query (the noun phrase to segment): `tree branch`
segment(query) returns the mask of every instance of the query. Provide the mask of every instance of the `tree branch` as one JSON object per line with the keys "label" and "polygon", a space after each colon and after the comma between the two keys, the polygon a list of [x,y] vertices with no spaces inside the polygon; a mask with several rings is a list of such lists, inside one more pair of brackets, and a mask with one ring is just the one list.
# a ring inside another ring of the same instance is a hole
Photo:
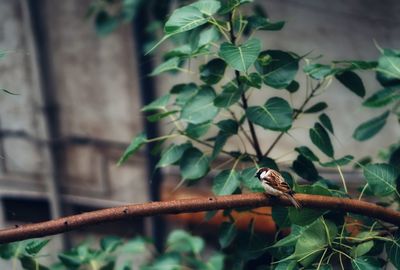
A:
{"label": "tree branch", "polygon": [[[4,243],[57,234],[96,224],[125,219],[158,215],[188,213],[225,209],[246,208],[253,208],[276,205],[291,206],[290,200],[283,198],[269,197],[262,193],[250,193],[250,194],[204,197],[197,198],[135,204],[94,211],[48,221],[44,222],[20,226],[19,227],[0,230],[0,243]],[[343,211],[355,213],[382,220],[400,226],[400,212],[368,202],[350,199],[316,195],[300,194],[296,194],[295,198],[300,202],[303,207],[339,211]]]}
{"label": "tree branch", "polygon": [[[254,126],[252,122],[248,120],[248,122],[247,120],[249,126],[250,132],[252,139],[252,145],[256,153],[257,158],[260,162],[263,156],[261,149],[255,130]],[[229,16],[230,20],[229,19],[230,31],[230,40],[233,45],[236,45],[236,36],[234,31],[233,20],[233,12],[230,12]],[[242,106],[245,112],[248,107],[247,101],[244,91],[241,95]],[[241,86],[240,79],[240,72],[237,70],[235,70],[235,77],[239,90]]]}

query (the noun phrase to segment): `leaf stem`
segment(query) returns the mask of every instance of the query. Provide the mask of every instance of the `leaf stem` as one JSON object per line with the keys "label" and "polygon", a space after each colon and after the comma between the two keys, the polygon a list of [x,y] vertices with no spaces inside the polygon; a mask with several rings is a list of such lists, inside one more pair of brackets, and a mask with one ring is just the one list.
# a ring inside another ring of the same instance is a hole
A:
{"label": "leaf stem", "polygon": [[363,188],[358,198],[358,200],[361,200],[364,193],[369,185],[370,184],[366,183]]}
{"label": "leaf stem", "polygon": [[165,139],[173,138],[181,135],[179,134],[169,134],[171,135],[167,135],[154,138],[150,139],[147,139],[146,142],[148,143],[158,141]]}
{"label": "leaf stem", "polygon": [[321,269],[320,268],[326,253],[328,249],[329,248],[325,248],[324,253],[322,255],[317,267],[317,270]]}
{"label": "leaf stem", "polygon": [[341,179],[344,189],[345,193],[348,194],[348,191],[347,186],[345,181],[344,176],[341,169],[339,165],[337,165],[337,168],[340,175]]}

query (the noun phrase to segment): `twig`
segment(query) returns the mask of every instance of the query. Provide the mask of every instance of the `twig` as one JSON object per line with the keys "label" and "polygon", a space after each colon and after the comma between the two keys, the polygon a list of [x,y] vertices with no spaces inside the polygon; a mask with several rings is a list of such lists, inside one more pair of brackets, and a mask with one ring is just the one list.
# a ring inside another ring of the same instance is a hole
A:
{"label": "twig", "polygon": [[[99,210],[61,218],[44,222],[20,226],[19,227],[0,230],[0,243],[4,243],[57,234],[96,224],[119,220],[158,215],[188,213],[226,209],[249,208],[256,208],[264,206],[272,206],[277,205],[286,206],[290,206],[291,202],[285,198],[271,198],[262,193],[244,194],[207,197],[136,204]],[[317,195],[301,194],[296,194],[295,197],[304,208],[325,209],[344,212],[351,212],[382,220],[400,226],[400,212],[363,201],[344,198]]]}

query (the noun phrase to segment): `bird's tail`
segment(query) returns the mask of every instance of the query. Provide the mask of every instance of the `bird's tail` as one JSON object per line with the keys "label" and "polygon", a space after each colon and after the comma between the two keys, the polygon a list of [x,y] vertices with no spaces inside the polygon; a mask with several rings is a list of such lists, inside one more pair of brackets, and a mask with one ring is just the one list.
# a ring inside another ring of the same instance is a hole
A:
{"label": "bird's tail", "polygon": [[294,198],[292,194],[285,194],[286,196],[290,201],[296,209],[297,209],[301,208],[301,204]]}

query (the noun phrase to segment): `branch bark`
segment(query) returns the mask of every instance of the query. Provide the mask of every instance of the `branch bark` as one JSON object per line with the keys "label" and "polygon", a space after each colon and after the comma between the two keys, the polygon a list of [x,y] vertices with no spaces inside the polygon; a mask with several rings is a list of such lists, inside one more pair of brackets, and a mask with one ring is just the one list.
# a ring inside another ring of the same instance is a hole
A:
{"label": "branch bark", "polygon": [[[44,222],[20,226],[19,227],[0,230],[0,243],[4,243],[57,234],[96,224],[132,218],[159,215],[197,212],[226,209],[244,208],[257,208],[257,207],[278,205],[287,206],[291,205],[290,201],[285,198],[269,197],[262,193],[251,193],[246,194],[206,197],[136,204],[99,210],[61,218]],[[324,196],[303,194],[296,194],[295,198],[300,202],[303,207],[309,208],[324,209],[350,212],[378,219],[400,226],[400,212],[379,206],[375,204],[358,200]]]}

